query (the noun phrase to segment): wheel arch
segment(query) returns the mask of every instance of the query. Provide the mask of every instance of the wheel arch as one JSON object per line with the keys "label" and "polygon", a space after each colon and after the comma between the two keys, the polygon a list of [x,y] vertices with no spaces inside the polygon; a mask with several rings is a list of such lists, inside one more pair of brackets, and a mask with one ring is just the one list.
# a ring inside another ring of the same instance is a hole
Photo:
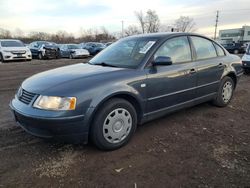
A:
{"label": "wheel arch", "polygon": [[225,75],[226,76],[227,76],[231,78],[234,82],[234,88],[236,88],[237,82],[237,77],[235,73],[234,72],[230,72]]}
{"label": "wheel arch", "polygon": [[91,125],[93,121],[95,116],[98,111],[103,105],[103,104],[109,100],[116,98],[120,98],[126,100],[132,104],[135,109],[136,110],[138,123],[140,123],[141,120],[143,116],[143,107],[141,103],[140,103],[138,98],[132,94],[130,93],[125,92],[121,92],[119,93],[115,93],[106,97],[99,102],[95,109],[92,113],[90,117],[88,123],[89,121],[89,130],[91,129]]}

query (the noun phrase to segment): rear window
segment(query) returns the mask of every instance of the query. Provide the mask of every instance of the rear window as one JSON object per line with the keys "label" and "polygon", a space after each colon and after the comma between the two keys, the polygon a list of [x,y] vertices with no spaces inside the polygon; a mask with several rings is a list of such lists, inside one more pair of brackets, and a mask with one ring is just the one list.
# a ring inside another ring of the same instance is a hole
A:
{"label": "rear window", "polygon": [[24,44],[20,41],[2,41],[1,44],[2,47],[24,47]]}
{"label": "rear window", "polygon": [[192,36],[191,38],[195,49],[196,51],[197,56],[197,60],[207,59],[210,58],[217,57],[217,54],[214,46],[212,42],[211,41],[201,37]]}
{"label": "rear window", "polygon": [[224,51],[218,44],[214,43],[218,56],[225,56],[225,52]]}

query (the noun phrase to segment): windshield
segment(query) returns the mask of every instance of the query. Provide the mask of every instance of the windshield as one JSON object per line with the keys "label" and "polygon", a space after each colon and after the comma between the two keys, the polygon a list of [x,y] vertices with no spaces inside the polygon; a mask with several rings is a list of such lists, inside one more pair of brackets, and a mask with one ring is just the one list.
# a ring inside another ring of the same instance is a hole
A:
{"label": "windshield", "polygon": [[1,44],[2,47],[24,47],[24,44],[20,41],[2,41]]}
{"label": "windshield", "polygon": [[79,49],[81,48],[77,45],[68,45],[68,49]]}
{"label": "windshield", "polygon": [[131,38],[133,39],[129,39],[121,40],[108,47],[92,59],[91,58],[90,64],[102,64],[104,63],[113,66],[127,68],[136,68],[142,61],[150,49],[155,43],[157,41],[143,38]]}

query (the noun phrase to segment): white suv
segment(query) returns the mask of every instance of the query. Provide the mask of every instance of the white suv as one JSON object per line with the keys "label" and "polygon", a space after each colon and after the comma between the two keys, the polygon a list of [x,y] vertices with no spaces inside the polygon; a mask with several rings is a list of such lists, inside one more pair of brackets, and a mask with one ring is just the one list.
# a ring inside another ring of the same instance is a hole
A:
{"label": "white suv", "polygon": [[13,60],[31,60],[32,58],[31,52],[30,49],[25,46],[20,40],[6,39],[0,39],[0,62],[3,62]]}

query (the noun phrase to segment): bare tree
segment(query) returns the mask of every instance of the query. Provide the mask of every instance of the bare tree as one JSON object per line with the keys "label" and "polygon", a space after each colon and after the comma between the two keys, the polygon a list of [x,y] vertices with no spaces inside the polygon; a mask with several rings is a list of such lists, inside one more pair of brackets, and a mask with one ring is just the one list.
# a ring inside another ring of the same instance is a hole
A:
{"label": "bare tree", "polygon": [[135,12],[136,17],[139,22],[142,32],[143,33],[149,33],[158,32],[159,30],[160,24],[160,20],[156,12],[157,11],[151,10],[149,9],[145,15],[142,11],[138,12]]}
{"label": "bare tree", "polygon": [[193,19],[194,18],[191,18],[187,16],[181,16],[180,18],[176,20],[174,24],[176,31],[181,32],[191,32],[195,31],[195,23]]}
{"label": "bare tree", "polygon": [[146,25],[147,33],[149,33],[158,32],[159,30],[160,25],[160,21],[158,16],[156,12],[157,11],[151,10],[149,9],[146,14],[145,21],[146,19]]}
{"label": "bare tree", "polygon": [[132,25],[128,26],[125,30],[125,36],[129,36],[138,34],[142,33],[140,32],[138,27],[134,25]]}
{"label": "bare tree", "polygon": [[143,33],[145,33],[145,30],[146,22],[144,13],[141,11],[137,12],[136,10],[135,15],[136,17],[139,22],[142,32]]}
{"label": "bare tree", "polygon": [[4,39],[9,38],[13,37],[11,36],[11,32],[8,30],[0,28],[0,38],[4,38]]}

